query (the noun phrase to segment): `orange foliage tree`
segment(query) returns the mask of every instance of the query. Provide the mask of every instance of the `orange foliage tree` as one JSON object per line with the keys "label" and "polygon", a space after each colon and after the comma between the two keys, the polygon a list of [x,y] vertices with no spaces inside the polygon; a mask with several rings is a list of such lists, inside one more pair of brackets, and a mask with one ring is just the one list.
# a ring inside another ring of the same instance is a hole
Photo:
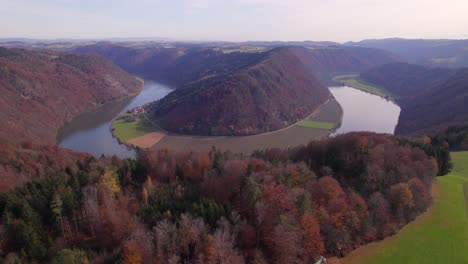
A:
{"label": "orange foliage tree", "polygon": [[130,240],[125,244],[123,252],[122,261],[125,264],[139,264],[143,263],[143,250],[138,244],[135,240]]}

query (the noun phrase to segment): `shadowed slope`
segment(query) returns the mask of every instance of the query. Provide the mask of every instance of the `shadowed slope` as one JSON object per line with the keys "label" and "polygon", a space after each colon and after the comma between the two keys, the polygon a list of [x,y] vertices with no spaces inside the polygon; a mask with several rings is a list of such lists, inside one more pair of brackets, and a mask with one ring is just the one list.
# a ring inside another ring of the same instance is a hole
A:
{"label": "shadowed slope", "polygon": [[25,141],[30,141],[43,144],[54,144],[58,128],[74,117],[84,112],[89,111],[107,102],[119,100],[139,92],[142,86],[141,82],[110,62],[102,58],[95,56],[50,52],[37,52],[14,49],[0,48],[0,105],[0,118],[2,122],[0,129],[0,138],[6,143],[19,143]]}

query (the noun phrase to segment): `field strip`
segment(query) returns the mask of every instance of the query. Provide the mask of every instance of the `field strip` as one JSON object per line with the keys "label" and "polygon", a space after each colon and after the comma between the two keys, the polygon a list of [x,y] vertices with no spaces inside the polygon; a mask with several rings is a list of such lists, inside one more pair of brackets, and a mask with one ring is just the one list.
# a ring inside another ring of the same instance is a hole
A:
{"label": "field strip", "polygon": [[130,145],[142,148],[149,148],[155,145],[156,144],[165,137],[165,133],[156,132],[152,132],[147,134],[127,141],[126,143]]}

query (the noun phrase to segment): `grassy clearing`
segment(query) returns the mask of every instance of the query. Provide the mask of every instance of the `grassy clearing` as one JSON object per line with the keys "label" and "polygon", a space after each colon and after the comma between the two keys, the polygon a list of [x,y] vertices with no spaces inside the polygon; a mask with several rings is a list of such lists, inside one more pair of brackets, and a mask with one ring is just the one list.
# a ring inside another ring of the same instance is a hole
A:
{"label": "grassy clearing", "polygon": [[468,201],[467,197],[468,185],[468,152],[456,152],[451,154],[454,164],[454,169],[451,174],[437,179],[434,185],[437,191],[434,204],[430,211],[405,227],[395,236],[382,241],[365,246],[353,252],[347,257],[341,260],[341,263],[348,264],[360,263],[358,264],[375,263],[379,264],[392,263],[468,263],[468,216],[467,209]]}
{"label": "grassy clearing", "polygon": [[359,74],[349,74],[347,75],[343,75],[335,76],[333,79],[334,81],[363,91],[383,97],[388,98],[393,98],[392,94],[386,90],[382,87],[379,87],[368,82],[364,80],[359,77]]}
{"label": "grassy clearing", "polygon": [[112,124],[113,134],[122,142],[126,142],[131,139],[139,137],[151,132],[159,131],[155,128],[146,126],[141,118],[137,118],[134,122],[129,122],[126,120],[126,116],[122,116],[114,121]]}
{"label": "grassy clearing", "polygon": [[335,128],[336,124],[335,123],[323,122],[307,120],[303,120],[298,123],[299,126],[309,128],[323,129],[330,130],[334,128]]}

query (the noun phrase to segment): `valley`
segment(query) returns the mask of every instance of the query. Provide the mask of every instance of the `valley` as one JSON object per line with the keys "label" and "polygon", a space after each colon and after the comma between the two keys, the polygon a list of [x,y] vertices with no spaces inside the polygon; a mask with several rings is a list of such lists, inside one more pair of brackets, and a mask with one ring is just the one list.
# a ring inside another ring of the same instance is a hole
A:
{"label": "valley", "polygon": [[[290,148],[306,144],[310,141],[328,137],[330,134],[335,135],[356,131],[368,131],[393,134],[398,121],[399,107],[392,102],[377,96],[362,92],[349,87],[330,87],[330,91],[338,101],[332,100],[322,106],[306,119],[286,128],[271,132],[257,135],[236,137],[232,136],[217,137],[180,135],[160,131],[156,134],[150,132],[146,140],[141,134],[147,133],[138,129],[134,132],[130,132],[133,136],[121,139],[120,142],[134,141],[127,143],[146,148],[163,149],[167,148],[178,151],[188,150],[201,151],[209,151],[213,146],[223,150],[228,150],[238,154],[242,153],[249,154],[258,149],[277,148]],[[103,154],[110,155],[116,155],[120,157],[135,157],[134,150],[128,148],[113,137],[110,127],[113,120],[121,114],[134,107],[141,105],[151,98],[158,99],[167,91],[165,86],[159,85],[149,82],[151,86],[145,88],[142,93],[146,93],[118,111],[114,111],[115,115],[90,128],[86,123],[80,120],[70,126],[75,126],[75,130],[67,135],[59,142],[61,146],[92,153],[96,156]],[[100,144],[93,143],[92,138],[99,138]],[[152,97],[147,95],[149,90],[158,96]],[[100,116],[97,112],[92,116]],[[328,124],[337,124],[332,127]],[[372,111],[377,108],[380,111]]]}
{"label": "valley", "polygon": [[[271,48],[240,49],[203,47],[165,46],[144,47],[109,44],[96,44],[70,48],[81,53],[97,53],[107,57],[131,72],[173,84],[176,90],[165,97],[145,107],[144,117],[128,123],[124,118],[116,120],[113,125],[114,133],[121,142],[126,142],[130,145],[148,148],[152,146],[157,149],[168,148],[178,150],[209,150],[213,146],[239,153],[250,153],[255,150],[274,147],[287,148],[305,144],[311,140],[327,137],[340,126],[342,115],[341,106],[332,97],[331,93],[314,76],[327,83],[332,81],[332,73],[346,72],[352,70],[361,70],[395,60],[391,55],[372,49],[329,47],[318,46],[308,49],[299,47]],[[362,123],[362,127],[349,128],[348,131],[372,131],[393,133],[392,129],[381,130]],[[76,143],[76,146],[85,147],[86,143]],[[155,64],[158,60],[158,67],[148,67]],[[73,144],[61,144],[73,148]],[[148,55],[146,51],[151,51],[153,55]],[[347,60],[337,62],[338,58]],[[93,132],[85,129],[83,133]],[[370,123],[380,121],[373,119]],[[267,94],[275,94],[270,98]],[[350,124],[355,121],[345,121]],[[283,83],[276,83],[279,79]]]}
{"label": "valley", "polygon": [[[460,228],[464,221],[453,221],[453,229],[440,231],[441,219],[430,214],[461,216],[460,188],[467,184],[459,181],[466,155],[452,152],[455,168],[450,175],[435,179],[451,171],[449,150],[466,149],[466,127],[443,129],[450,125],[463,125],[466,121],[465,97],[466,69],[432,68],[400,62],[401,58],[383,50],[330,43],[309,42],[296,46],[265,43],[245,44],[191,44],[79,42],[60,45],[44,44],[26,49],[0,49],[0,87],[9,97],[2,98],[14,112],[16,119],[9,119],[8,111],[0,109],[8,124],[16,124],[15,130],[5,127],[0,130],[0,155],[0,261],[7,259],[58,261],[70,247],[85,258],[103,258],[126,262],[134,252],[147,262],[156,256],[160,259],[179,258],[175,263],[198,261],[217,264],[229,259],[230,263],[309,262],[325,257],[344,263],[387,263],[391,260],[418,260],[429,258],[422,247],[433,248],[441,237]],[[210,262],[209,247],[223,248],[230,256],[216,254],[217,262]],[[407,251],[416,236],[427,238],[418,251]],[[448,258],[457,246],[446,241],[445,255],[436,255],[434,259]],[[459,236],[452,242],[463,244],[465,237]],[[9,134],[9,130],[23,133],[17,138]],[[177,241],[180,246],[160,241]],[[430,113],[423,121],[422,112]],[[14,241],[17,236],[23,237],[19,243]],[[184,237],[192,232],[196,238]],[[439,134],[427,133],[434,128]],[[455,261],[466,258],[460,254]]]}
{"label": "valley", "polygon": [[[249,154],[255,150],[276,147],[282,148],[293,147],[306,144],[311,140],[327,137],[333,128],[302,127],[298,123],[288,127],[277,131],[251,136],[233,137],[199,137],[175,135],[161,131],[163,137],[154,137],[150,135],[149,140],[156,140],[153,144],[143,141],[143,145],[153,147],[157,149],[167,148],[177,150],[209,151],[213,146],[225,150],[230,150],[236,153],[242,153]],[[103,119],[99,121],[95,118],[101,116],[100,111],[91,113],[92,120],[86,120],[87,114],[68,125],[68,131],[63,131],[59,142],[60,146],[90,153],[96,156],[104,155],[116,155],[123,158],[128,157],[135,157],[135,151],[121,143],[112,135],[111,124],[121,114],[134,107],[142,105],[147,101],[162,98],[168,89],[164,85],[147,82],[142,93],[125,106],[120,107],[113,111],[114,116],[106,116],[107,110],[103,109]],[[337,124],[341,123],[342,111],[340,106],[335,100],[331,100],[318,109],[306,119]],[[129,138],[120,138],[120,141],[125,142],[134,140],[141,141],[137,135]],[[143,130],[129,132],[134,135],[141,133],[146,134]],[[94,140],[99,139],[98,145]],[[149,92],[155,96],[148,96]],[[90,125],[93,121],[97,123]]]}
{"label": "valley", "polygon": [[0,263],[11,264],[442,264],[468,264],[468,45],[467,0],[356,1],[202,0],[164,1],[130,0],[4,0],[0,5]]}

